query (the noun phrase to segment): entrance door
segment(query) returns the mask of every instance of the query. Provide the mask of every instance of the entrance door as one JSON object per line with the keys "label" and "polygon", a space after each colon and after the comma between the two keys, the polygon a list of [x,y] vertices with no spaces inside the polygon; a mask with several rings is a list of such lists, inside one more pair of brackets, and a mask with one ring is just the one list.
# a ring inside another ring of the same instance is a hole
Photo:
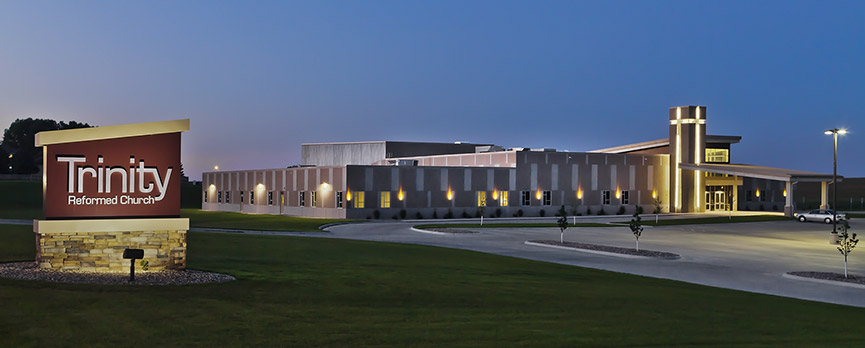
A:
{"label": "entrance door", "polygon": [[727,210],[726,203],[726,193],[723,191],[715,191],[714,194],[714,209],[712,210],[719,211],[723,211]]}

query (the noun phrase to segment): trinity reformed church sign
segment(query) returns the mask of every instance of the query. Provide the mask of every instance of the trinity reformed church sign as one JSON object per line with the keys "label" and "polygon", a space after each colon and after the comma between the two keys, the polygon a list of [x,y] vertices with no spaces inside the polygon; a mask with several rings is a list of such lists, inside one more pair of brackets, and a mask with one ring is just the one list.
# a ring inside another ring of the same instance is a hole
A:
{"label": "trinity reformed church sign", "polygon": [[[180,210],[180,156],[181,132],[189,129],[189,120],[181,120],[133,125],[68,130],[37,134],[37,146],[43,145],[43,192],[45,215],[46,219],[73,218],[178,217]],[[88,131],[87,137],[76,136],[76,132]]]}

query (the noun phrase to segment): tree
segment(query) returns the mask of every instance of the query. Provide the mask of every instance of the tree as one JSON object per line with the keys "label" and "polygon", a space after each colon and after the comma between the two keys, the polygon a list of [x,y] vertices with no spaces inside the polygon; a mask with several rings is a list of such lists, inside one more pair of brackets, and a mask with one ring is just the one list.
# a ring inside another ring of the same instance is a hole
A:
{"label": "tree", "polygon": [[563,243],[563,236],[565,229],[567,229],[568,225],[567,218],[567,213],[565,210],[564,206],[562,205],[560,209],[556,215],[560,217],[557,219],[557,223],[560,229],[560,243]]}
{"label": "tree", "polygon": [[659,199],[661,198],[656,198],[652,200],[655,206],[654,212],[652,213],[656,214],[659,214],[661,211],[661,207],[662,201]]}
{"label": "tree", "polygon": [[9,172],[10,161],[9,160],[9,155],[7,151],[1,146],[0,147],[0,174],[5,174]]}
{"label": "tree", "polygon": [[839,245],[837,248],[844,257],[844,274],[845,278],[848,278],[847,265],[848,267],[848,256],[856,246],[858,242],[857,234],[853,232],[852,237],[847,233],[850,227],[848,220],[842,220],[842,224],[838,227],[839,231],[838,237],[839,239]]}
{"label": "tree", "polygon": [[636,250],[639,251],[639,238],[643,230],[643,227],[641,223],[641,219],[638,213],[635,212],[631,221],[629,225],[630,229],[634,235],[636,240]]}
{"label": "tree", "polygon": [[32,174],[38,172],[41,161],[41,150],[35,149],[35,134],[42,131],[46,131],[79,128],[92,127],[88,124],[71,121],[69,123],[46,119],[38,119],[28,118],[26,119],[17,119],[10,124],[9,128],[4,130],[2,145],[7,149],[12,156],[9,160],[12,167],[11,172],[17,174]]}

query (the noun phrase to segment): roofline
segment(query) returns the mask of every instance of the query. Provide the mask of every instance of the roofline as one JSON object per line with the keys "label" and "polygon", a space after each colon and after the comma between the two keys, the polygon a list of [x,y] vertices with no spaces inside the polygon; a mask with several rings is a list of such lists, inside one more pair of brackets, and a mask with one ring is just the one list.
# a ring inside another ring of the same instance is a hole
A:
{"label": "roofline", "polygon": [[[684,163],[678,164],[682,169],[693,170],[699,170],[716,173],[763,179],[782,181],[801,182],[816,182],[831,181],[832,174],[815,173],[789,169],[750,165],[744,164],[718,164],[706,163],[702,164]],[[775,175],[768,173],[750,173],[745,170],[741,170],[748,168],[774,170],[782,172]],[[839,182],[844,176],[838,176]]]}
{"label": "roofline", "polygon": [[[667,146],[669,146],[669,137],[660,139],[643,142],[612,147],[589,151],[589,153],[619,153],[636,151]],[[740,136],[714,135],[706,135],[706,143],[725,143],[732,144],[740,142],[742,137]]]}
{"label": "roofline", "polygon": [[303,143],[300,145],[327,145],[350,144],[361,144],[384,143],[399,143],[422,144],[437,144],[460,145],[489,146],[493,146],[496,144],[484,143],[476,143],[462,142],[458,144],[457,142],[430,142],[410,141],[388,140],[380,140],[376,141],[366,141],[344,142],[332,142],[310,143]]}

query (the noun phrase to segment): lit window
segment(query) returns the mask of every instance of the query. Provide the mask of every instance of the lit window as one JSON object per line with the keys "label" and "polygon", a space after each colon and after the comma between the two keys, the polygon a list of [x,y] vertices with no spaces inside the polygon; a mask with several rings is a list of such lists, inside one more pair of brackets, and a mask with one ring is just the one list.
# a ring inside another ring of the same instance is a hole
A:
{"label": "lit window", "polygon": [[552,205],[551,204],[551,191],[543,191],[542,200],[542,204],[546,206]]}
{"label": "lit window", "polygon": [[222,191],[218,191],[217,194],[217,203],[222,203]]}
{"label": "lit window", "polygon": [[477,194],[477,206],[479,207],[483,207],[487,206],[486,199],[486,191],[478,191]]}
{"label": "lit window", "polygon": [[249,192],[250,193],[249,198],[250,196],[249,202],[250,200],[249,204],[254,204],[255,198],[255,192],[254,190]]}
{"label": "lit window", "polygon": [[272,191],[268,191],[267,197],[268,203],[268,205],[273,205],[273,193]]}
{"label": "lit window", "polygon": [[311,207],[317,207],[317,193],[316,191],[312,191],[311,194]]}
{"label": "lit window", "polygon": [[729,149],[725,149],[705,148],[705,161],[711,163],[729,163]]}
{"label": "lit window", "polygon": [[226,191],[225,194],[225,203],[230,203],[230,191]]}
{"label": "lit window", "polygon": [[305,191],[301,191],[300,193],[299,191],[299,206],[303,207],[304,205],[305,207]]}
{"label": "lit window", "polygon": [[629,204],[629,191],[622,191],[621,194],[621,204],[625,205]]}
{"label": "lit window", "polygon": [[610,203],[610,192],[609,190],[606,190],[602,191],[602,204],[607,205],[611,204]]}
{"label": "lit window", "polygon": [[508,196],[509,192],[507,191],[503,191],[499,193],[499,205],[502,206],[508,206]]}
{"label": "lit window", "polygon": [[380,193],[380,208],[390,208],[390,200],[391,192],[387,191],[383,191],[381,192]]}
{"label": "lit window", "polygon": [[356,191],[358,192],[354,192],[354,196],[353,200],[354,204],[354,208],[364,208],[365,206],[365,192],[361,191]]}
{"label": "lit window", "polygon": [[337,192],[336,193],[336,207],[339,208],[343,208],[343,192],[339,191]]}
{"label": "lit window", "polygon": [[527,206],[531,205],[531,192],[529,191],[521,191],[521,203],[523,206]]}

